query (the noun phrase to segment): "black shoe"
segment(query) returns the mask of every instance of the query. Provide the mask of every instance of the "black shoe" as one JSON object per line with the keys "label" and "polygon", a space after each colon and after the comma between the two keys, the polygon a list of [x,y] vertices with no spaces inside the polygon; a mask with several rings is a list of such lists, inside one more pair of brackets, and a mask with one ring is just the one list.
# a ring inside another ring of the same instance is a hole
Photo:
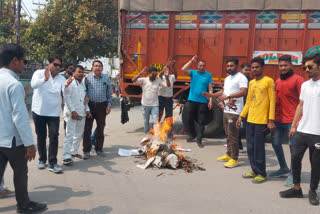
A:
{"label": "black shoe", "polygon": [[29,201],[27,202],[22,204],[18,204],[17,207],[17,213],[33,214],[40,213],[46,210],[47,210],[47,205],[43,203],[33,202],[34,201]]}
{"label": "black shoe", "polygon": [[195,140],[195,136],[188,136],[187,140],[185,141],[189,142],[193,142]]}
{"label": "black shoe", "polygon": [[311,190],[309,190],[309,195],[308,193],[309,199],[309,201],[311,205],[315,205],[315,206],[319,205],[319,199],[316,192]]}
{"label": "black shoe", "polygon": [[293,188],[283,191],[280,192],[280,197],[285,198],[303,198],[303,194],[301,189],[297,190]]}
{"label": "black shoe", "polygon": [[199,148],[203,148],[204,146],[202,143],[202,139],[201,138],[197,138],[197,141],[196,141]]}
{"label": "black shoe", "polygon": [[73,160],[70,158],[63,160],[63,164],[65,165],[69,165],[73,163]]}

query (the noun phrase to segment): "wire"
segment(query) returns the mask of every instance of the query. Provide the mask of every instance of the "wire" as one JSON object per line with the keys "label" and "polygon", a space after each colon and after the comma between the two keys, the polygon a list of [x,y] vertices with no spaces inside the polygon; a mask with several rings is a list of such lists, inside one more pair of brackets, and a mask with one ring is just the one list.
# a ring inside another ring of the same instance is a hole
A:
{"label": "wire", "polygon": [[24,7],[22,7],[25,12],[28,13],[29,17],[33,18],[31,14],[22,0],[21,1],[21,2],[23,6]]}

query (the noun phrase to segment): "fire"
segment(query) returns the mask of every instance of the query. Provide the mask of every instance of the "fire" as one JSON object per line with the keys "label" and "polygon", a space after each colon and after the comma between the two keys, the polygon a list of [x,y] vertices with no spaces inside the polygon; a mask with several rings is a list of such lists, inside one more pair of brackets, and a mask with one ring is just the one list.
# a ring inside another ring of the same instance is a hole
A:
{"label": "fire", "polygon": [[166,142],[168,138],[168,136],[171,132],[172,131],[172,127],[177,118],[178,117],[172,117],[168,118],[165,118],[164,122],[162,124],[159,122],[154,126],[156,127],[151,128],[148,134],[152,134],[153,135],[157,138],[158,137],[162,142]]}

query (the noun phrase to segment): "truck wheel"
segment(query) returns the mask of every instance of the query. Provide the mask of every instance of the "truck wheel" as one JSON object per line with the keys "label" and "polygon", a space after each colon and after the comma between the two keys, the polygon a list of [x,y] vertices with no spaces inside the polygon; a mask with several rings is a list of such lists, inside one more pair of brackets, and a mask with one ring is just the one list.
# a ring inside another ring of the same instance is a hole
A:
{"label": "truck wheel", "polygon": [[[209,113],[208,117],[208,121],[206,125],[205,124],[204,137],[211,138],[218,137],[224,134],[223,121],[223,112],[221,108],[217,105],[217,102],[213,102],[213,106],[211,111]],[[186,112],[185,109],[186,108],[183,108],[182,113],[182,121],[185,128],[185,121],[187,121],[189,116]]]}

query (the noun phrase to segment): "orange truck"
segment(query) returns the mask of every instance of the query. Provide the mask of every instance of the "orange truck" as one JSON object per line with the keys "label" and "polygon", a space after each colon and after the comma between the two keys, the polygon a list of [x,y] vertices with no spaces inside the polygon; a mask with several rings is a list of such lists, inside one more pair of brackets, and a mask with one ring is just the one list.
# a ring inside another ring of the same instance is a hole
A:
{"label": "orange truck", "polygon": [[[120,11],[119,16],[120,37],[119,42],[119,55],[121,60],[119,84],[122,96],[129,98],[140,98],[142,90],[139,85],[132,83],[132,78],[140,72],[144,66],[154,66],[161,70],[170,56],[176,61],[175,68],[178,74],[178,78],[174,85],[174,97],[182,104],[186,100],[188,93],[190,78],[183,73],[181,67],[195,55],[207,62],[206,70],[212,74],[215,90],[222,89],[224,78],[228,75],[225,71],[225,63],[228,58],[235,57],[239,59],[239,63],[249,62],[255,56],[264,57],[265,65],[264,74],[276,80],[279,76],[278,65],[278,58],[285,53],[291,55],[295,73],[307,78],[302,69],[302,60],[304,55],[320,50],[320,4],[318,0],[198,0],[119,0],[119,7]],[[222,110],[215,105],[210,115],[210,121],[205,129],[205,135],[210,137],[222,132]]]}

